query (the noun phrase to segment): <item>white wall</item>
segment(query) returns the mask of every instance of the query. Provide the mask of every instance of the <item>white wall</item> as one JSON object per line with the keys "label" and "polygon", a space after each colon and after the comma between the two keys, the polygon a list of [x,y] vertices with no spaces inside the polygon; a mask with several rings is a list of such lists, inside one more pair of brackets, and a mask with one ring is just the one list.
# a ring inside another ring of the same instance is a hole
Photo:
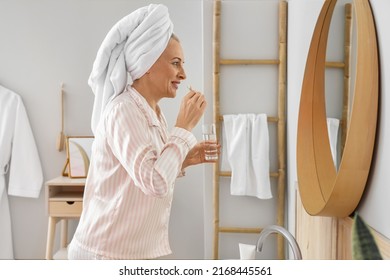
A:
{"label": "white wall", "polygon": [[[93,100],[93,94],[86,83],[98,48],[110,28],[120,19],[135,9],[150,3],[150,1],[101,0],[103,1],[61,0],[18,0],[8,1],[0,0],[0,84],[21,95],[28,113],[43,167],[45,181],[60,175],[66,158],[65,152],[57,152],[56,147],[56,139],[60,129],[60,98],[59,91],[61,82],[65,83],[65,131],[67,135],[91,135],[90,122]],[[177,181],[171,219],[171,235],[173,254],[170,258],[203,258],[203,190],[202,186],[203,170],[200,166],[188,170],[186,177]],[[187,80],[179,90],[177,99],[163,101],[162,106],[170,125],[174,124],[180,100],[186,91],[187,83],[195,88],[202,89],[202,34],[201,1],[193,0],[166,0],[153,2],[167,4],[175,27],[175,31],[181,39],[186,59]],[[47,215],[45,211],[44,189],[38,199],[11,197],[10,202],[14,243],[15,259],[44,259],[47,228]],[[199,138],[199,129],[195,128],[194,133]],[[75,228],[75,221],[71,226],[71,232]]]}
{"label": "white wall", "polygon": [[287,73],[288,79],[287,86],[288,90],[287,117],[287,168],[288,196],[288,227],[291,232],[295,232],[295,201],[297,188],[296,161],[296,149],[297,127],[300,97],[303,77],[307,54],[316,19],[320,10],[323,0],[310,1],[304,0],[290,0],[288,7],[288,68]]}

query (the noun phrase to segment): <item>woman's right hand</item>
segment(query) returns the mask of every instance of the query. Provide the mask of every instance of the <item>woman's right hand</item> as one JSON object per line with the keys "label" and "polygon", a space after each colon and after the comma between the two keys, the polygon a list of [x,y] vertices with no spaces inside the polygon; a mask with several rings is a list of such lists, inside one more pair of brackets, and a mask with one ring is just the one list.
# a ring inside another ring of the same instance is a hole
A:
{"label": "woman's right hand", "polygon": [[207,105],[204,95],[202,93],[191,90],[190,92],[185,95],[181,103],[180,110],[177,117],[176,126],[183,128],[190,131],[195,127],[204,113]]}

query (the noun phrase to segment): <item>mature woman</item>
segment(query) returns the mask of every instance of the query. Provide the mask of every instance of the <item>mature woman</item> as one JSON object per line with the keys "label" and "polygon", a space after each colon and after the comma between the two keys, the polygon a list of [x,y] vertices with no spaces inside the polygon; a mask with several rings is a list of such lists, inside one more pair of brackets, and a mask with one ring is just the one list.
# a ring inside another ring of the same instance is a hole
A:
{"label": "mature woman", "polygon": [[178,39],[173,33],[173,27],[166,6],[152,4],[135,11],[118,22],[107,35],[98,52],[89,81],[95,97],[92,119],[92,129],[95,135],[89,172],[85,186],[83,210],[78,227],[69,248],[69,259],[148,259],[157,258],[171,253],[168,237],[168,226],[175,180],[179,176],[183,176],[185,167],[205,162],[204,150],[212,146],[219,151],[219,146],[214,143],[198,143],[191,131],[195,127],[205,111],[206,103],[203,94],[191,90],[183,99],[174,129],[169,132],[165,118],[158,105],[161,98],[174,98],[181,81],[185,79],[183,50]]}

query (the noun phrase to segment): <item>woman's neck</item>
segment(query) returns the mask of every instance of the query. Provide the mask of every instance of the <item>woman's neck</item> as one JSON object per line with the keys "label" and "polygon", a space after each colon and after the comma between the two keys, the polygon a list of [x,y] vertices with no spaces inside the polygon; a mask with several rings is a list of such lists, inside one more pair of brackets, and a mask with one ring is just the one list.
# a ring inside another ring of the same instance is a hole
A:
{"label": "woman's neck", "polygon": [[143,96],[149,105],[156,113],[158,115],[160,114],[160,110],[158,104],[159,100],[156,96],[153,90],[149,87],[148,86],[141,83],[138,80],[134,82],[132,86],[139,94]]}

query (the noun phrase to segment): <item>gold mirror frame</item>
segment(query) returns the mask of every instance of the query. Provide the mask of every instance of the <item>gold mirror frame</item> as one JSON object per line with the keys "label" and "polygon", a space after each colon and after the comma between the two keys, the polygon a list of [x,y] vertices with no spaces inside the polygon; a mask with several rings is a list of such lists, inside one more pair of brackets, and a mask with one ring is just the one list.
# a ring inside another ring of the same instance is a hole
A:
{"label": "gold mirror frame", "polygon": [[370,169],[375,139],[377,121],[379,81],[378,56],[375,26],[369,0],[354,0],[353,5],[355,9],[357,34],[357,52],[356,75],[352,107],[344,149],[338,170],[335,168],[331,154],[326,121],[325,88],[325,63],[328,34],[333,11],[337,0],[326,0],[319,15],[314,31],[307,59],[302,88],[298,120],[297,143],[297,170],[299,189],[302,202],[305,209],[310,215],[321,216],[346,217],[356,209],[364,190]]}
{"label": "gold mirror frame", "polygon": [[88,173],[90,158],[91,151],[94,138],[93,136],[66,136],[66,142],[67,160],[65,166],[63,170],[63,176],[67,176],[71,178],[86,178]]}

